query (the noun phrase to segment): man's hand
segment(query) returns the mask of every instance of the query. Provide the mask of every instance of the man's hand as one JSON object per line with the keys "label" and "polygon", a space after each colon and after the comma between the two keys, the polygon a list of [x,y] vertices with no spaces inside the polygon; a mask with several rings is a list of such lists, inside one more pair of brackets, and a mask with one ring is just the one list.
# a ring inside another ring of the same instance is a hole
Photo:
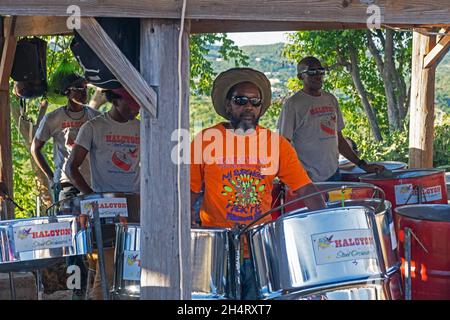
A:
{"label": "man's hand", "polygon": [[201,193],[196,193],[191,191],[190,193],[191,207],[191,211],[190,209],[191,215],[191,227],[200,227],[201,225],[201,221],[196,209],[195,206],[194,206],[198,198],[200,197]]}
{"label": "man's hand", "polygon": [[128,224],[128,222],[127,217],[121,216],[119,214],[118,218],[119,216],[119,221],[121,225],[126,227]]}
{"label": "man's hand", "polygon": [[362,165],[361,164],[360,168],[369,173],[380,173],[386,170],[387,169],[383,166],[378,164],[370,164],[366,163]]}

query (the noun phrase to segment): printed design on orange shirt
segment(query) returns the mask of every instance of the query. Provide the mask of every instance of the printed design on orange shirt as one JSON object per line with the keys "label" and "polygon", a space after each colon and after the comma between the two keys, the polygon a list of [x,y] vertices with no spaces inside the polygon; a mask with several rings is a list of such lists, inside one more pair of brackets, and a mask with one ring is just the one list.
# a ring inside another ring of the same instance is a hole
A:
{"label": "printed design on orange shirt", "polygon": [[226,219],[233,221],[250,221],[259,217],[262,213],[261,209],[262,199],[266,195],[267,189],[263,181],[264,177],[261,174],[259,170],[239,169],[241,170],[233,170],[222,176],[223,188],[221,194],[227,198],[226,212],[227,214]]}

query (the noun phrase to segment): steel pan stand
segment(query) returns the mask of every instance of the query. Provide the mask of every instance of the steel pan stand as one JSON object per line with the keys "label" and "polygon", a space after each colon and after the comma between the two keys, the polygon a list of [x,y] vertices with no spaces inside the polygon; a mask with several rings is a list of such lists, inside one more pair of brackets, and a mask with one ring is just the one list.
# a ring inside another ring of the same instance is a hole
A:
{"label": "steel pan stand", "polygon": [[103,300],[109,300],[109,293],[107,280],[105,266],[104,250],[103,245],[102,236],[101,225],[98,207],[98,203],[97,201],[93,203],[93,216],[95,231],[95,238],[97,243],[98,251],[99,270],[101,278],[101,285],[103,297]]}
{"label": "steel pan stand", "polygon": [[9,272],[10,288],[10,292],[11,300],[16,300],[16,294],[14,280],[14,276],[13,272]]}

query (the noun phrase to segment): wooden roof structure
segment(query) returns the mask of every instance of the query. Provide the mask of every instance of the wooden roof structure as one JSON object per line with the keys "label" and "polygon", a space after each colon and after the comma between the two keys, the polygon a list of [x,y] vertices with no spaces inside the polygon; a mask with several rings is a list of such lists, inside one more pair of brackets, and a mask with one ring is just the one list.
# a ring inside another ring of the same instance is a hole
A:
{"label": "wooden roof structure", "polygon": [[[450,47],[450,36],[437,37],[426,32],[440,28],[449,33],[450,21],[450,4],[449,0],[256,0],[129,0],[0,0],[0,14],[3,18],[2,54],[0,68],[0,168],[3,178],[12,191],[12,160],[10,128],[9,80],[17,37],[28,35],[50,35],[71,33],[66,24],[80,16],[80,34],[142,106],[141,121],[141,242],[142,262],[141,299],[190,299],[190,255],[189,169],[186,163],[176,167],[171,160],[171,151],[174,145],[170,135],[178,127],[189,129],[189,33],[310,30],[365,28],[371,15],[379,13],[380,24],[392,27],[414,28],[411,104],[410,111],[410,167],[431,167],[433,150],[434,86],[435,66]],[[93,18],[102,17],[141,17],[141,73],[134,68]]]}

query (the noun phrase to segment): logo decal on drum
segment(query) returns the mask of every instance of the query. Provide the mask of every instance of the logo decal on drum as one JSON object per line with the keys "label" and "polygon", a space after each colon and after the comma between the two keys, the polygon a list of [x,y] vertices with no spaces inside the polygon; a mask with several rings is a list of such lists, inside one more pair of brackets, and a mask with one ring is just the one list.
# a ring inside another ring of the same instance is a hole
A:
{"label": "logo decal on drum", "polygon": [[139,281],[140,281],[141,271],[141,266],[140,251],[124,250],[123,263],[123,273],[122,275],[124,280]]}
{"label": "logo decal on drum", "polygon": [[131,254],[129,255],[128,256],[127,261],[128,265],[132,266],[132,264],[133,266],[136,262],[140,268],[140,259],[138,259],[139,255],[140,254]]}
{"label": "logo decal on drum", "polygon": [[311,236],[313,246],[317,265],[340,262],[347,261],[352,261],[353,265],[359,265],[355,260],[364,259],[376,259],[376,253],[372,230],[368,229],[357,229],[353,230],[346,230],[329,233],[316,234]]}
{"label": "logo decal on drum", "polygon": [[318,244],[319,248],[323,249],[328,248],[332,245],[333,241],[332,242],[333,235],[332,235],[329,237],[320,238],[318,241]]}
{"label": "logo decal on drum", "polygon": [[31,229],[33,228],[28,228],[30,229],[24,229],[20,231],[18,235],[19,239],[24,239],[28,237],[31,233]]}

